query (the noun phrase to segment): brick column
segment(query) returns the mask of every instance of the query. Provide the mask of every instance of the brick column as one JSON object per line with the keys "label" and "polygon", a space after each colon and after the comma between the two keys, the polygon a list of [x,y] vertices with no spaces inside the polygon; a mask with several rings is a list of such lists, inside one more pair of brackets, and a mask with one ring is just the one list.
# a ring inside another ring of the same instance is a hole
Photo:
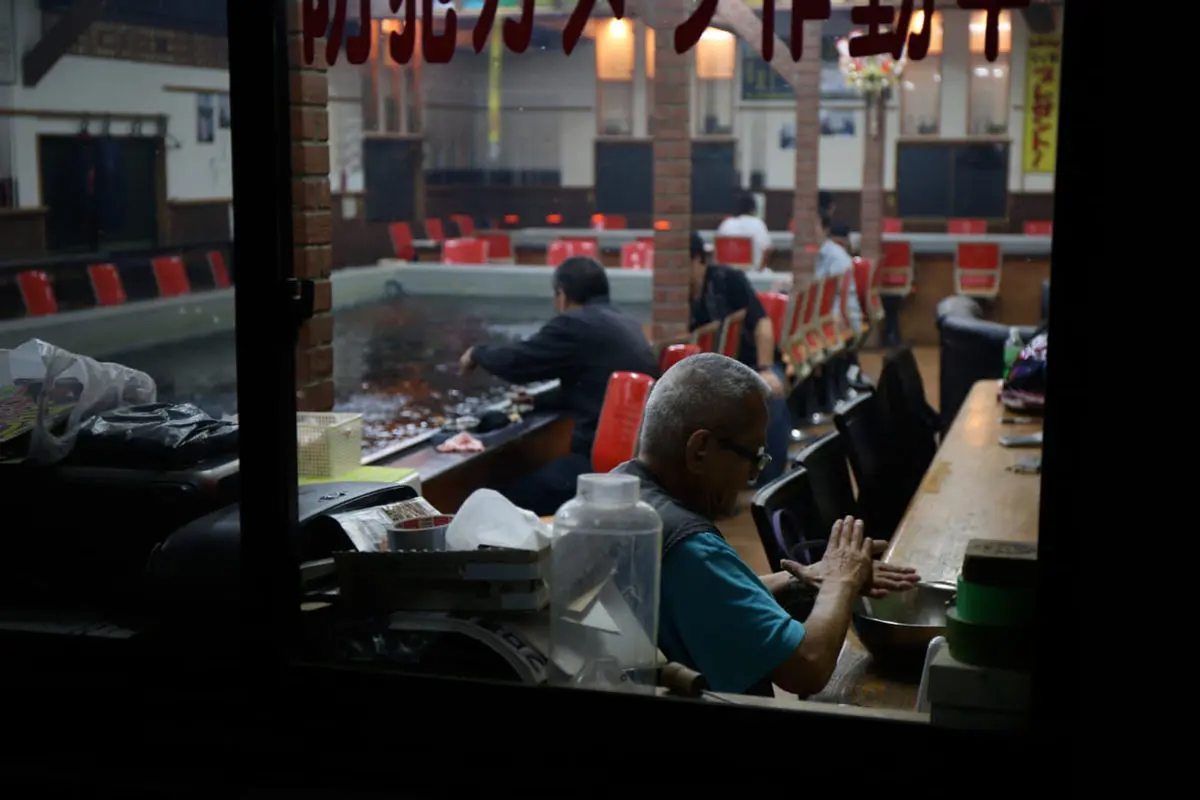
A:
{"label": "brick column", "polygon": [[865,141],[860,225],[861,237],[861,256],[877,265],[882,255],[882,240],[885,196],[883,186],[886,132],[885,128],[886,102],[883,98],[867,98],[865,110],[866,136]]}
{"label": "brick column", "polygon": [[655,31],[654,126],[653,142],[654,162],[654,220],[669,223],[669,229],[656,231],[653,279],[652,338],[656,341],[686,332],[689,319],[690,263],[688,244],[691,220],[690,53],[676,54],[674,47],[674,28],[688,17],[691,10],[686,0],[654,0],[648,18]]}
{"label": "brick column", "polygon": [[796,111],[795,126],[795,184],[793,204],[793,216],[795,235],[792,253],[792,268],[795,291],[804,291],[813,280],[816,240],[814,232],[816,216],[818,212],[820,127],[819,127],[821,22],[806,20],[803,26],[803,56],[796,65],[794,82]]}
{"label": "brick column", "polygon": [[322,46],[316,47],[314,64],[305,65],[302,54],[301,19],[303,0],[288,0],[289,35],[289,101],[291,110],[292,200],[294,236],[293,265],[295,278],[315,280],[315,315],[302,327],[296,352],[297,409],[304,411],[331,411],[334,403],[331,292],[330,282],[332,209],[329,179],[330,161],[328,141],[328,80]]}

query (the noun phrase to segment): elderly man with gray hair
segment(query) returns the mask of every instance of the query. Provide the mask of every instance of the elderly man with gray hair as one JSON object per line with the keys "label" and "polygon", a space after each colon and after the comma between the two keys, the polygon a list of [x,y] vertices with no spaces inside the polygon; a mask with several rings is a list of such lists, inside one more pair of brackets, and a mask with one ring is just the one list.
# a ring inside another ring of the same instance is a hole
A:
{"label": "elderly man with gray hair", "polygon": [[[664,525],[659,646],[667,658],[701,672],[712,690],[773,696],[772,684],[802,696],[818,693],[830,678],[847,631],[855,598],[863,592],[876,596],[912,587],[918,579],[913,570],[872,562],[872,541],[864,536],[863,523],[848,517],[834,525],[823,560],[807,567],[785,561],[786,572],[758,577],[723,538],[714,520],[733,515],[739,496],[767,465],[766,443],[770,389],[761,375],[739,361],[708,352],[687,358],[667,371],[653,389],[646,406],[637,458],[615,469],[640,478],[643,498],[657,510]],[[816,593],[811,613],[801,624],[780,605],[797,592]]]}

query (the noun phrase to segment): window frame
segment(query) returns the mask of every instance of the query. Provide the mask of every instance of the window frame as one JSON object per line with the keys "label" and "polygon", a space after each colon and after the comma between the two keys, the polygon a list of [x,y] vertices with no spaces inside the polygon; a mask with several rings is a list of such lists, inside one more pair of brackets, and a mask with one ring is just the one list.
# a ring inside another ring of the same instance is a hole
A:
{"label": "window frame", "polygon": [[[340,724],[352,718],[361,726],[358,701],[373,703],[381,724],[394,733],[394,720],[402,712],[427,742],[460,729],[461,719],[445,710],[485,702],[491,717],[520,714],[538,718],[551,730],[585,718],[638,721],[662,740],[718,741],[731,730],[757,729],[760,739],[802,734],[853,765],[861,762],[861,751],[844,752],[834,743],[886,735],[891,759],[925,759],[933,746],[945,757],[970,756],[984,742],[992,752],[1026,753],[1033,741],[1067,733],[1077,676],[1068,670],[1072,634],[1042,617],[1038,619],[1039,670],[1035,675],[1034,733],[1016,738],[937,728],[915,717],[802,703],[803,716],[782,715],[776,706],[721,704],[400,674],[376,669],[291,662],[286,685],[310,695],[339,697],[339,703],[306,705],[274,720],[282,733],[296,718]],[[287,623],[299,614],[298,596],[286,593],[288,572],[294,582],[297,565],[289,540],[296,523],[296,474],[294,364],[295,327],[288,295],[291,259],[278,255],[271,264],[239,276],[237,311],[239,409],[245,428],[242,440],[245,483],[257,487],[243,499],[243,579],[254,603],[279,615],[243,616],[247,635],[257,635],[251,655],[269,660],[295,631]],[[235,117],[271,123],[237,125],[234,182],[238,259],[253,259],[265,252],[290,254],[292,245],[288,118],[285,27],[282,1],[250,5],[231,25],[231,91]],[[1055,532],[1039,541],[1039,590],[1041,602],[1069,605],[1070,577],[1077,569],[1071,561],[1081,525],[1066,524],[1076,509],[1068,507],[1066,489],[1079,455],[1063,438],[1080,431],[1079,414],[1071,423],[1065,394],[1079,377],[1068,374],[1079,365],[1077,339],[1061,338],[1062,368],[1054,371],[1047,418],[1040,530]],[[1056,177],[1056,234],[1070,224],[1073,183],[1057,183],[1074,170],[1071,148],[1060,149]],[[1056,277],[1056,333],[1080,330],[1073,285]],[[1083,102],[1062,105],[1059,142],[1082,125]],[[1054,261],[1069,262],[1084,238],[1060,235],[1054,238]],[[604,726],[583,726],[573,748],[611,740]],[[1060,82],[1082,94],[1081,68],[1066,60]],[[1064,30],[1064,49],[1077,59],[1085,55],[1070,32],[1079,26]],[[1038,746],[1038,758],[1062,762],[1064,750]],[[395,739],[367,737],[380,752],[393,752]],[[270,152],[271,180],[263,180],[263,159]],[[277,47],[263,48],[262,39],[274,37]],[[263,622],[284,626],[264,630]],[[239,725],[234,718],[219,724]],[[272,70],[261,70],[269,58]]]}

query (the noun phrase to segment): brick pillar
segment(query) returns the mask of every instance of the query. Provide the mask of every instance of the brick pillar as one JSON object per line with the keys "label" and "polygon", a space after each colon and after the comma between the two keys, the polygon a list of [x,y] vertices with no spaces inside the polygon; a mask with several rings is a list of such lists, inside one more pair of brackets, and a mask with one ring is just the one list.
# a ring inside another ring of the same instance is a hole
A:
{"label": "brick pillar", "polygon": [[302,53],[301,19],[303,0],[288,0],[292,171],[293,245],[294,277],[315,280],[315,315],[302,327],[296,352],[297,408],[303,411],[331,411],[334,403],[332,326],[330,285],[332,208],[329,179],[330,161],[328,138],[328,81],[322,46],[315,47],[315,62],[311,65],[304,64]]}
{"label": "brick pillar", "polygon": [[860,252],[863,257],[877,265],[882,255],[882,240],[885,196],[883,186],[886,132],[885,128],[886,102],[883,98],[872,98],[868,97],[865,109],[866,134],[863,167],[863,185],[861,199],[861,217],[860,221],[861,241]]}
{"label": "brick pillar", "polygon": [[686,0],[654,0],[648,21],[655,30],[654,127],[653,141],[654,161],[654,220],[669,223],[669,230],[658,230],[655,235],[655,268],[653,272],[652,337],[655,341],[686,332],[689,320],[690,264],[688,241],[691,223],[690,54],[676,54],[674,47],[674,28],[688,17],[691,10]]}
{"label": "brick pillar", "polygon": [[793,215],[795,235],[792,254],[792,268],[795,291],[803,291],[812,282],[815,263],[815,220],[818,212],[820,127],[819,127],[821,22],[806,20],[803,26],[803,56],[796,65],[794,86],[796,111],[795,126],[795,185],[793,205]]}

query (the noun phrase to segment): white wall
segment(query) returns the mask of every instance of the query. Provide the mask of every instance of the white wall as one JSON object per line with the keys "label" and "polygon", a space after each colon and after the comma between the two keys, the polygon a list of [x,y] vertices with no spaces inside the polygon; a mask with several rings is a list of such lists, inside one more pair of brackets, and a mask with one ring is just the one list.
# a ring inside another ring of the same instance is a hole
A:
{"label": "white wall", "polygon": [[[168,116],[167,182],[169,199],[223,199],[232,196],[230,131],[218,127],[214,144],[196,142],[196,95],[164,90],[165,85],[221,90],[229,88],[227,71],[65,56],[33,90],[20,85],[0,86],[0,107],[80,113],[127,112]],[[502,70],[502,139],[495,165],[515,169],[559,169],[564,186],[593,186],[596,92],[594,43],[585,37],[570,58],[554,48],[504,55]],[[487,120],[487,57],[461,48],[450,65],[423,65],[428,167],[481,166],[488,163]],[[768,189],[789,189],[794,181],[794,151],[780,148],[779,128],[795,119],[791,102],[739,103],[734,114],[743,180],[754,170],[763,169]],[[331,178],[335,192],[341,190],[344,169],[347,191],[362,191],[360,84],[357,69],[342,59],[330,74]],[[8,118],[0,133],[0,169],[7,162],[18,181],[19,203],[26,207],[40,204],[36,138],[43,133],[76,134],[79,121],[20,116]],[[951,138],[965,135],[967,110],[968,12],[945,9],[942,65],[941,136]],[[1052,192],[1053,174],[1023,174],[1021,164],[1027,31],[1022,16],[1013,15],[1010,91],[1010,191]],[[824,190],[860,190],[865,116],[856,109],[856,136],[821,136],[820,185]],[[36,0],[14,0],[19,53],[33,46],[41,32]],[[634,133],[645,135],[644,48],[638,38],[635,86]],[[888,110],[885,188],[894,189],[894,161],[899,122],[898,107]],[[129,132],[128,122],[113,122],[111,130],[118,134]],[[832,102],[830,108],[854,108],[854,103]]]}
{"label": "white wall", "polygon": [[[594,49],[591,41],[584,38],[571,58],[553,50],[505,54],[502,75],[503,130],[499,166],[517,168],[560,168],[566,186],[593,186],[595,119]],[[427,103],[471,106],[473,111],[431,108],[426,115],[429,166],[483,166],[487,160],[487,57],[460,51],[450,65],[425,65],[424,92]],[[763,169],[768,189],[790,189],[794,184],[794,150],[780,147],[780,128],[794,121],[794,105],[787,101],[743,103],[739,100],[735,113],[740,168],[745,182],[753,171]],[[941,64],[940,137],[963,138],[967,132],[969,12],[951,8],[943,10],[944,37]],[[1022,15],[1014,14],[1009,92],[1010,191],[1052,192],[1054,175],[1022,173],[1023,117],[1027,31]],[[865,120],[858,102],[830,101],[826,107],[854,112],[855,136],[821,136],[818,180],[822,189],[854,191],[861,189]],[[899,138],[899,104],[894,100],[886,118],[885,189],[894,189],[896,144]],[[639,40],[635,81],[634,133],[645,135],[644,49]],[[331,135],[355,137],[355,120],[361,119],[356,106],[331,103]],[[351,152],[354,144],[342,141],[336,149]],[[345,89],[358,95],[351,75]]]}
{"label": "white wall", "polygon": [[[165,91],[164,86],[182,86],[213,90],[228,90],[228,71],[104,59],[64,56],[34,88],[26,88],[19,83],[7,88],[6,106],[21,109],[93,114],[91,130],[97,134],[103,113],[165,114],[168,118],[167,181],[168,199],[228,199],[232,196],[230,130],[217,127],[213,144],[197,144],[197,101],[194,93]],[[36,138],[41,134],[76,134],[80,128],[79,120],[21,116],[10,118],[11,157],[18,186],[20,207],[29,207],[41,204]],[[34,0],[17,0],[17,21],[19,53],[30,49],[40,36],[40,21]],[[113,122],[109,132],[121,136],[130,132],[130,122]],[[154,126],[143,122],[143,131],[151,134]]]}
{"label": "white wall", "polygon": [[[486,50],[478,55],[468,48],[460,48],[451,64],[422,64],[422,90],[425,101],[426,168],[482,167],[492,162],[497,168],[560,170],[564,186],[592,186],[593,178],[596,91],[593,42],[584,38],[570,58],[555,49],[531,49],[522,54],[504,53],[501,69],[501,143],[494,161],[489,157],[487,116],[488,59]],[[331,172],[335,191],[339,190],[341,171],[345,168],[348,191],[362,191],[361,157],[362,121],[361,106],[352,100],[362,97],[358,68],[342,61],[331,70],[330,97]]]}

